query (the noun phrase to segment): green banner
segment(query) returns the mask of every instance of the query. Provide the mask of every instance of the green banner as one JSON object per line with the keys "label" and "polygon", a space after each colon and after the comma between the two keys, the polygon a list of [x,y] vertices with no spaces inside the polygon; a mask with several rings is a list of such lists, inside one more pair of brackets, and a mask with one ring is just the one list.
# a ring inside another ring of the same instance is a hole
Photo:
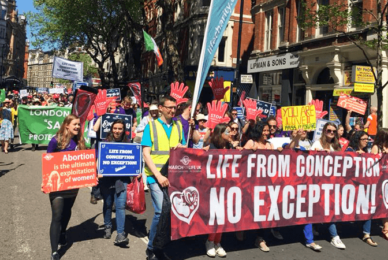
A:
{"label": "green banner", "polygon": [[[20,136],[20,142],[24,144],[48,144],[52,138],[59,130],[63,121],[67,115],[71,114],[71,108],[63,107],[32,106],[18,105],[18,121]],[[90,144],[90,140],[87,137],[87,128],[88,122],[86,122],[85,127],[85,133],[84,133],[86,144],[89,148]]]}
{"label": "green banner", "polygon": [[0,103],[1,103],[5,100],[6,96],[6,90],[4,89],[0,89]]}

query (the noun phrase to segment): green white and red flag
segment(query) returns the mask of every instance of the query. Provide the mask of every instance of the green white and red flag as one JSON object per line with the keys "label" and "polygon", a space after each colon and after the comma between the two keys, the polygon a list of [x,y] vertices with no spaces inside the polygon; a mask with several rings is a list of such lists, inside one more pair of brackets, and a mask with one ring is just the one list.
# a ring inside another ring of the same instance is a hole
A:
{"label": "green white and red flag", "polygon": [[157,61],[159,68],[163,63],[163,59],[159,49],[154,39],[148,34],[143,30],[144,39],[145,43],[146,51],[152,51],[155,53]]}

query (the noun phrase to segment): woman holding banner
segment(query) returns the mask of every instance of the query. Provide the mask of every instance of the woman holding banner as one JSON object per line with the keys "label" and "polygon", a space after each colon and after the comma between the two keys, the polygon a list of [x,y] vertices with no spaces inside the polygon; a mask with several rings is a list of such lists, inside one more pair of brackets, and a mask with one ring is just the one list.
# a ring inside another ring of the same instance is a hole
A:
{"label": "woman holding banner", "polygon": [[[384,154],[388,153],[388,129],[386,128],[380,128],[378,131],[374,141],[374,143],[372,147],[371,153],[376,154]],[[383,228],[382,230],[383,236],[387,241],[388,239],[388,218],[386,218],[382,220],[383,224]]]}
{"label": "woman holding banner", "polygon": [[[222,123],[217,125],[214,129],[213,133],[210,140],[210,149],[233,149],[231,135],[231,128],[226,124]],[[208,257],[214,257],[217,255],[220,257],[226,257],[227,254],[220,244],[222,235],[222,233],[215,233],[213,234],[209,234],[208,238],[206,242],[206,249]]]}
{"label": "woman holding banner", "polygon": [[[321,151],[331,152],[336,151],[341,151],[341,146],[339,143],[337,132],[338,130],[336,124],[332,123],[333,122],[329,122],[324,125],[321,138],[319,140],[315,141],[310,150]],[[341,249],[345,249],[346,247],[339,237],[337,231],[336,226],[333,222],[329,227],[329,232],[332,238],[331,240],[331,244],[335,247]]]}
{"label": "woman holding banner", "polygon": [[[356,131],[353,135],[347,148],[346,151],[350,151],[355,152],[359,154],[367,153],[368,151],[367,149],[369,136],[366,132],[360,131]],[[371,230],[371,220],[368,220],[364,222],[363,227],[363,234],[364,232],[363,241],[365,242],[369,245],[376,247],[378,244],[372,240],[370,236]]]}
{"label": "woman holding banner", "polygon": [[[74,189],[70,190],[49,193],[52,212],[52,219],[50,227],[50,239],[52,254],[51,260],[58,260],[60,257],[57,251],[59,245],[63,246],[67,244],[66,231],[71,215],[71,210],[77,196],[79,189]],[[56,134],[51,140],[48,145],[47,153],[82,150],[86,149],[84,140],[80,130],[80,121],[78,117],[74,115],[68,115],[64,120],[59,131]]]}
{"label": "woman holding banner", "polygon": [[[105,228],[105,233],[104,238],[109,239],[111,238],[112,230],[112,209],[113,203],[115,203],[116,209],[116,217],[117,235],[114,244],[118,246],[125,246],[130,242],[124,231],[125,223],[126,190],[127,186],[130,181],[129,177],[104,177],[99,180],[101,193],[104,201],[103,208],[103,213]],[[126,134],[125,123],[123,120],[119,119],[113,122],[110,130],[105,141],[108,142],[116,142],[125,143],[129,142]]]}

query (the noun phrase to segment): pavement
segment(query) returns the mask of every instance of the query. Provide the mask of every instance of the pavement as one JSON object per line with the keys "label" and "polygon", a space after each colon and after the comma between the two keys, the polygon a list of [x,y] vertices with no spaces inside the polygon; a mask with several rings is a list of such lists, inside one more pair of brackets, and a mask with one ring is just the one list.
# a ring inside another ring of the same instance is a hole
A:
{"label": "pavement", "polygon": [[[35,152],[31,151],[31,145],[18,145],[8,154],[0,153],[0,259],[50,259],[49,227],[51,220],[51,210],[48,195],[42,193],[40,189],[41,181],[41,155],[45,152],[46,146],[40,146]],[[373,248],[362,241],[362,223],[339,223],[337,227],[342,240],[347,246],[346,250],[339,250],[330,245],[329,234],[326,225],[313,225],[320,235],[316,237],[316,242],[323,247],[322,252],[315,252],[305,247],[302,226],[297,226],[281,228],[280,231],[285,240],[276,240],[267,229],[265,237],[271,252],[265,253],[254,246],[256,231],[245,231],[246,239],[242,243],[237,240],[234,233],[224,233],[222,240],[222,245],[228,254],[226,259],[312,259],[316,260],[325,259],[387,259],[388,247],[388,241],[380,237],[381,223],[378,219],[372,223],[372,237],[380,246]],[[147,236],[153,216],[153,209],[150,194],[146,193],[147,210],[142,216],[127,211],[125,231],[129,234],[130,242],[127,248],[120,248],[112,245],[116,235],[115,231],[110,239],[104,239],[102,208],[101,200],[97,205],[90,204],[90,189],[84,188],[80,190],[72,211],[72,215],[68,229],[68,245],[59,251],[63,259],[145,259],[145,251],[148,240]],[[184,238],[170,243],[165,250],[168,256],[173,260],[188,259],[208,259],[205,250],[206,235],[188,238]],[[19,142],[16,137],[15,143]]]}

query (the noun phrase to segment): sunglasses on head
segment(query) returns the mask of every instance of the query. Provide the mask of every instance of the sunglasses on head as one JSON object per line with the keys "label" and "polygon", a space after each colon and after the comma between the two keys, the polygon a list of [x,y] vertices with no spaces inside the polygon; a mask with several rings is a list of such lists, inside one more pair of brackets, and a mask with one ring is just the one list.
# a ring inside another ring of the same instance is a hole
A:
{"label": "sunglasses on head", "polygon": [[335,130],[327,129],[326,132],[329,133],[335,133],[333,134],[337,133],[337,130]]}

